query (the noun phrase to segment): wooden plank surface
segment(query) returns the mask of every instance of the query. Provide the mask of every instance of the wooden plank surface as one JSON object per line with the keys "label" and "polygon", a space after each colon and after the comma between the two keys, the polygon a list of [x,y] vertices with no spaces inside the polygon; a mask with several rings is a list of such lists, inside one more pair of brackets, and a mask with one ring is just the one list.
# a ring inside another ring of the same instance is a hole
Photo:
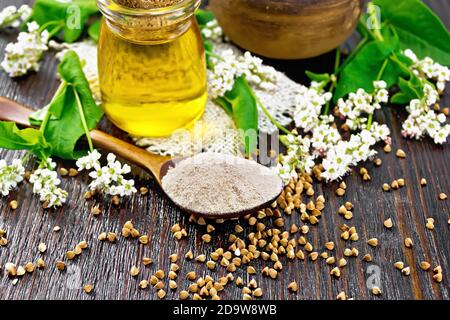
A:
{"label": "wooden plank surface", "polygon": [[[388,107],[378,114],[378,120],[388,124],[392,130],[393,149],[401,148],[407,152],[406,160],[398,160],[393,153],[385,154],[380,147],[381,168],[375,168],[372,163],[365,164],[373,180],[363,183],[358,173],[345,178],[348,188],[345,197],[340,198],[333,194],[338,184],[316,185],[316,194],[323,193],[327,201],[323,216],[318,226],[313,226],[306,238],[321,252],[326,241],[334,241],[338,245],[334,253],[338,259],[347,245],[357,247],[361,255],[357,258],[349,258],[340,279],[332,279],[329,274],[330,269],[323,260],[287,262],[283,256],[283,269],[276,280],[263,277],[260,270],[271,263],[256,260],[251,263],[258,271],[256,276],[247,276],[244,266],[234,273],[246,282],[254,277],[264,292],[263,299],[334,299],[341,290],[354,299],[450,299],[450,248],[449,201],[438,201],[438,192],[450,194],[449,173],[450,154],[448,146],[435,146],[428,139],[419,142],[403,139],[400,134],[401,122],[407,114],[398,107]],[[188,216],[175,208],[151,181],[140,180],[137,185],[149,187],[150,191],[146,196],[137,195],[117,206],[112,205],[109,199],[101,198],[85,202],[83,195],[87,188],[88,180],[85,174],[75,178],[64,178],[61,186],[69,192],[68,204],[57,211],[43,211],[30,185],[25,183],[9,196],[0,199],[0,228],[7,231],[8,245],[0,248],[0,299],[157,299],[154,289],[139,290],[138,283],[160,269],[168,272],[170,264],[168,256],[176,252],[182,257],[190,249],[196,254],[208,254],[220,246],[226,248],[229,234],[233,232],[236,221],[230,221],[216,227],[211,244],[203,244],[201,238],[207,228],[188,222]],[[56,62],[52,54],[46,54],[40,72],[20,79],[12,80],[0,71],[0,94],[34,108],[42,107],[50,100],[58,84],[55,72]],[[226,275],[225,269],[219,266],[215,272],[208,271],[206,265],[181,259],[177,291],[168,290],[166,281],[167,299],[177,298],[180,289],[186,289],[189,283],[185,278],[186,272],[194,270],[203,277],[209,274],[216,278]],[[119,234],[124,222],[131,219],[141,234],[149,234],[151,244],[144,246],[135,241],[119,237],[116,244],[97,241],[98,233],[112,231]],[[278,67],[289,71],[291,77],[302,80],[303,68],[314,70],[327,69],[333,62],[332,54],[299,63],[273,63]],[[49,267],[26,275],[14,286],[4,271],[4,263],[11,262],[21,265],[42,257]],[[53,264],[82,240],[89,242],[89,248],[75,260],[67,263],[68,269],[63,272],[56,270]],[[344,223],[357,227],[361,240],[351,244],[341,241],[339,226]],[[419,262],[423,260],[442,266],[444,281],[439,285],[432,280],[432,273],[420,270]],[[427,1],[450,28],[450,5],[446,0]],[[354,217],[350,222],[337,215],[337,208],[346,201],[354,202]],[[407,186],[397,191],[386,193],[381,190],[381,184],[404,177]],[[242,299],[242,289],[229,284],[219,296],[223,299]],[[172,239],[170,227],[177,222],[187,229],[188,237],[178,242]],[[379,274],[382,297],[373,297],[368,288],[368,284]],[[0,36],[0,51],[17,36],[14,31],[1,31]],[[392,264],[400,260],[411,267],[411,276],[403,276]],[[0,150],[0,158],[10,160],[20,156],[21,152]],[[123,134],[103,120],[101,128],[126,139]],[[297,294],[288,293],[287,284],[295,280],[300,286]],[[128,273],[134,264],[141,266],[141,274],[134,279]],[[287,228],[293,223],[301,225],[298,213],[286,218]],[[428,217],[435,218],[435,231],[429,231],[424,227]],[[94,294],[88,295],[83,292],[82,284],[94,284]],[[381,244],[376,248],[371,248],[365,241],[376,236]],[[98,217],[93,217],[89,211],[98,203],[103,213]],[[152,257],[154,264],[144,268],[140,262],[144,256]],[[383,227],[383,220],[392,218],[395,227],[389,231]],[[0,9],[8,5],[31,1],[1,0]],[[411,237],[415,243],[412,249],[405,248],[403,242],[406,237]],[[46,254],[40,254],[37,249],[39,242],[45,242],[48,248]],[[15,199],[19,202],[19,209],[11,211],[7,203]],[[362,262],[361,257],[366,253],[373,254],[373,263]],[[244,237],[255,229],[247,226],[239,237]],[[419,180],[423,177],[429,181],[426,187],[419,187]],[[449,106],[450,98],[447,92],[441,106]],[[65,167],[75,166],[70,162],[58,162]],[[58,233],[51,231],[56,224],[62,228]]]}

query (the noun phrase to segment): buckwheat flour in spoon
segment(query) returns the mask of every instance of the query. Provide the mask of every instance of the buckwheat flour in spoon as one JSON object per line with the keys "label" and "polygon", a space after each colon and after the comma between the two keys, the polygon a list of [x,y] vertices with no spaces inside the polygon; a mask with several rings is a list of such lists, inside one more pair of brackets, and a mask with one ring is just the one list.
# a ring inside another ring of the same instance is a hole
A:
{"label": "buckwheat flour in spoon", "polygon": [[247,212],[275,200],[282,190],[282,181],[272,170],[255,162],[232,156],[215,153],[204,153],[182,160],[169,170],[162,180],[162,187],[169,197],[179,206],[189,211],[219,216],[224,215],[230,216],[236,213]]}

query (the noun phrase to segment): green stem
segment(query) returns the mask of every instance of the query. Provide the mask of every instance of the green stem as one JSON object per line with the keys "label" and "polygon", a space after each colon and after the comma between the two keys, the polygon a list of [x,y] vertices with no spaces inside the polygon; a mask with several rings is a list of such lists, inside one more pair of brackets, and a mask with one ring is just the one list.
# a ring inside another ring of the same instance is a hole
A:
{"label": "green stem", "polygon": [[207,56],[215,58],[219,60],[223,60],[222,57],[210,51],[205,51],[205,53]]}
{"label": "green stem", "polygon": [[[389,61],[389,59],[385,59],[385,60],[377,75],[377,77],[375,81],[377,81],[381,80],[382,77]],[[373,114],[375,113],[371,113],[368,118],[367,126],[367,130],[370,130],[371,126],[373,122]]]}
{"label": "green stem", "polygon": [[72,86],[73,91],[76,99],[77,104],[81,119],[83,127],[85,131],[86,136],[91,153],[93,150],[93,144],[90,135],[90,131],[87,125],[85,117],[80,98],[77,91],[76,92],[76,88]]}
{"label": "green stem", "polygon": [[[339,70],[340,63],[341,59],[341,51],[339,46],[336,50],[335,62],[334,67],[334,73],[331,77],[331,85],[329,89],[329,90],[333,95],[335,89],[337,85],[337,80],[336,76]],[[330,112],[330,106],[331,100],[328,100],[326,104],[324,110],[322,114],[327,116]]]}
{"label": "green stem", "polygon": [[60,33],[63,28],[63,26],[56,26],[55,28],[50,31],[49,32],[49,39],[53,38],[53,36],[54,36],[59,33]]}
{"label": "green stem", "polygon": [[377,73],[377,77],[375,81],[377,81],[381,80],[382,77],[389,61],[389,59],[385,59],[385,60],[378,74]]}
{"label": "green stem", "polygon": [[31,154],[32,153],[28,151],[21,160],[22,161],[22,165],[26,165],[25,164],[29,158]]}
{"label": "green stem", "polygon": [[294,134],[285,128],[275,120],[265,107],[261,102],[258,97],[254,93],[252,89],[252,94],[255,100],[262,110],[263,112],[267,117],[278,129],[286,134]]}
{"label": "green stem", "polygon": [[405,65],[404,63],[400,61],[395,53],[393,53],[389,56],[389,60],[390,59],[398,65],[404,71],[409,74],[410,73],[411,73],[410,69],[406,66]]}
{"label": "green stem", "polygon": [[374,37],[377,41],[383,41],[384,39],[380,31],[381,28],[380,23],[376,14],[376,12],[375,5],[371,2],[369,2],[368,5],[368,13],[369,13],[372,24],[372,28],[373,32],[372,33]]}
{"label": "green stem", "polygon": [[338,69],[335,73],[336,76],[346,67],[359,52],[362,47],[367,43],[368,39],[367,37],[366,37],[361,40],[352,52],[345,60],[344,62]]}
{"label": "green stem", "polygon": [[[42,122],[39,130],[42,135],[45,133],[45,130],[49,120],[51,116],[51,113],[48,109]],[[57,90],[50,104],[59,97],[59,96],[66,87],[67,85],[68,84],[64,81],[62,81]]]}
{"label": "green stem", "polygon": [[56,25],[62,28],[63,27],[64,27],[65,22],[63,21],[50,21],[39,27],[38,32],[40,33],[45,30],[49,27],[55,25]]}
{"label": "green stem", "polygon": [[5,19],[1,25],[0,23],[0,29],[4,27],[5,26],[7,26],[14,22],[16,20],[20,18],[20,14],[18,13],[16,13],[6,18]]}
{"label": "green stem", "polygon": [[[326,104],[324,110],[322,114],[324,115],[328,115],[330,112],[330,106],[331,100],[328,100]],[[336,81],[333,81],[330,87],[329,92],[333,93],[335,88],[336,88]]]}
{"label": "green stem", "polygon": [[337,71],[338,72],[341,59],[341,51],[339,46],[336,50],[335,62],[334,67],[334,74],[336,75]]}

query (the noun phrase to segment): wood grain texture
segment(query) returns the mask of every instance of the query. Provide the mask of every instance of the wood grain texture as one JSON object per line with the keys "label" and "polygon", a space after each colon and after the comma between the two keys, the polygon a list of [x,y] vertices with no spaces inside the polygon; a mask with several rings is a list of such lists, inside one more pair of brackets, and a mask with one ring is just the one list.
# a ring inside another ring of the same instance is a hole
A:
{"label": "wood grain texture", "polygon": [[[450,250],[449,201],[437,201],[438,192],[450,193],[449,174],[450,152],[448,146],[441,147],[433,145],[428,139],[419,142],[403,139],[400,134],[401,122],[407,116],[401,108],[388,107],[378,114],[377,120],[388,124],[392,130],[393,147],[405,149],[408,159],[398,160],[393,153],[387,155],[380,149],[383,166],[377,169],[370,163],[365,164],[373,178],[371,182],[362,182],[358,173],[345,178],[348,190],[344,198],[338,198],[333,194],[338,184],[316,185],[316,192],[324,194],[327,200],[323,217],[318,226],[312,227],[307,239],[317,248],[323,249],[324,243],[332,240],[337,244],[336,257],[340,258],[346,245],[357,247],[361,255],[357,258],[350,258],[339,279],[332,279],[329,274],[330,269],[321,258],[315,262],[305,261],[283,262],[284,267],[276,281],[258,275],[254,276],[264,293],[263,299],[335,299],[340,290],[357,299],[450,299]],[[189,222],[188,216],[175,208],[152,181],[139,180],[138,185],[149,187],[150,191],[146,196],[137,195],[126,200],[119,206],[112,205],[108,199],[83,200],[83,193],[87,190],[88,178],[84,174],[74,178],[64,178],[61,186],[69,192],[68,204],[64,208],[54,211],[43,210],[30,185],[25,183],[8,197],[0,199],[0,228],[7,231],[8,246],[0,248],[0,299],[157,299],[154,290],[138,290],[138,284],[141,279],[147,278],[158,269],[168,272],[170,263],[167,256],[176,252],[182,256],[190,249],[196,254],[209,254],[218,246],[226,246],[228,235],[233,232],[236,222],[229,222],[218,226],[209,245],[202,244],[201,237],[206,228]],[[59,84],[55,74],[56,62],[52,53],[46,55],[40,72],[21,79],[12,80],[0,71],[0,94],[34,108],[43,107],[50,99]],[[304,68],[316,71],[329,68],[333,63],[332,54],[301,62],[280,62],[269,61],[296,79],[303,79]],[[119,237],[116,245],[96,240],[99,233],[109,231],[120,233],[123,223],[131,218],[141,234],[149,234],[151,244],[144,246],[135,241]],[[48,269],[25,275],[14,287],[4,270],[5,263],[11,262],[22,265],[29,261],[36,261],[41,256],[48,264]],[[221,266],[216,272],[207,271],[205,265],[180,259],[179,264],[181,268],[177,292],[167,289],[167,299],[177,298],[179,290],[188,288],[185,273],[192,270],[203,276],[210,274],[215,278],[227,274]],[[68,269],[62,273],[54,268],[55,260],[64,259],[64,254],[82,240],[89,242],[89,248],[75,260],[67,263]],[[442,265],[444,280],[440,285],[432,281],[432,273],[421,271],[418,264],[422,260],[428,260],[434,265]],[[344,223],[357,227],[361,240],[352,244],[341,242],[339,226]],[[448,28],[450,20],[450,4],[446,1],[426,1],[444,20]],[[374,298],[366,284],[376,267],[380,271],[382,295]],[[347,200],[355,204],[353,221],[344,221],[337,213],[337,208]],[[405,178],[407,186],[397,191],[386,193],[381,190],[381,184],[401,177]],[[189,236],[179,242],[172,239],[169,227],[178,222],[186,228]],[[220,295],[222,299],[242,299],[242,289],[230,284]],[[14,31],[1,31],[0,36],[0,51],[17,36]],[[392,266],[399,259],[411,267],[411,275],[407,278]],[[101,129],[127,139],[120,131],[103,121]],[[9,160],[19,157],[22,153],[1,150],[0,157]],[[287,286],[293,279],[299,283],[299,291],[295,294],[288,293]],[[134,265],[140,265],[141,273],[136,279],[129,276],[129,270]],[[435,218],[435,231],[425,229],[425,221],[429,216]],[[95,285],[94,294],[86,295],[80,287],[88,283]],[[90,213],[91,207],[100,204],[103,213],[95,219]],[[376,248],[368,247],[366,240],[376,236],[381,244]],[[383,227],[383,220],[392,217],[395,227],[389,231]],[[144,256],[152,257],[154,264],[144,268],[140,262]],[[301,224],[297,213],[286,219],[288,227],[291,223]],[[415,244],[411,250],[403,245],[404,237],[411,237]],[[48,248],[46,254],[40,254],[37,249],[39,242],[45,242]],[[371,253],[375,260],[371,263],[362,262],[361,257],[366,253]],[[13,198],[19,201],[19,209],[11,211],[8,204]],[[247,282],[250,278],[243,268],[235,272]],[[258,271],[268,263],[258,260],[252,263]],[[18,4],[16,0],[1,0],[0,9],[9,4]],[[422,188],[418,184],[421,177],[428,179],[428,186]],[[450,96],[447,92],[443,100],[442,106],[449,106]],[[75,164],[70,162],[60,162],[66,169]],[[60,233],[51,232],[55,225],[62,227]],[[247,227],[240,236],[246,235],[253,230]]]}

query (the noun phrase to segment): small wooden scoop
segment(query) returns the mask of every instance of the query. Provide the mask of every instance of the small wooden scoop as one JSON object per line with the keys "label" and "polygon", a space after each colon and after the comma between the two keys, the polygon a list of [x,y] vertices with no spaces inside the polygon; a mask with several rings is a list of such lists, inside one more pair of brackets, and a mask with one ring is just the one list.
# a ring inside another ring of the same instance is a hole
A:
{"label": "small wooden scoop", "polygon": [[[162,189],[162,179],[167,173],[169,169],[174,167],[181,159],[175,160],[170,157],[157,155],[116,138],[101,131],[97,130],[91,130],[91,138],[95,146],[106,151],[113,153],[151,172]],[[31,126],[29,121],[29,117],[34,111],[4,97],[0,97],[0,120],[14,122],[21,126],[27,127]],[[268,206],[275,200],[281,192],[281,189],[276,197],[271,199],[252,209],[239,212],[210,213],[198,212],[182,207],[175,203],[180,208],[190,213],[207,218],[232,218],[250,214]]]}

